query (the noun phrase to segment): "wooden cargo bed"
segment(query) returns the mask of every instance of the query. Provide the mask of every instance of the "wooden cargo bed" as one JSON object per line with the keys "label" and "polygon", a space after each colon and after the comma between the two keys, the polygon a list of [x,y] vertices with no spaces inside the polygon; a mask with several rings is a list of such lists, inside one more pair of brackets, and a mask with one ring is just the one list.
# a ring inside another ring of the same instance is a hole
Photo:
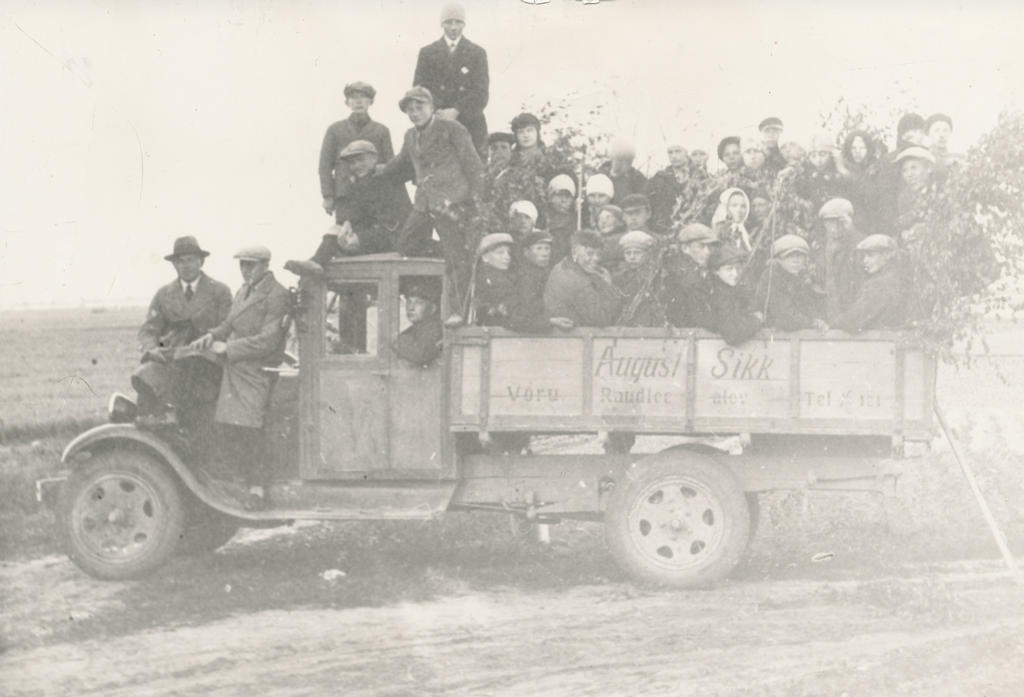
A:
{"label": "wooden cargo bed", "polygon": [[735,347],[704,330],[645,328],[582,329],[533,337],[493,328],[466,327],[451,333],[450,425],[453,431],[484,431],[583,432],[601,430],[667,434],[720,433],[768,433],[862,435],[887,435],[898,441],[931,439],[935,362],[899,332],[868,332],[854,337],[841,332],[762,332],[757,338]]}

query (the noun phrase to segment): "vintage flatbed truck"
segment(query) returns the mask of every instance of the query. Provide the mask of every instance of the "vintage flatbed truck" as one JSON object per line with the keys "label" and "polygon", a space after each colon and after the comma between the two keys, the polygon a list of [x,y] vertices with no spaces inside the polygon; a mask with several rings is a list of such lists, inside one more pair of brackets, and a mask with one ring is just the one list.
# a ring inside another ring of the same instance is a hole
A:
{"label": "vintage flatbed truck", "polygon": [[[442,261],[371,255],[333,262],[322,277],[302,277],[299,286],[303,303],[297,320],[298,366],[279,366],[267,431],[276,474],[268,510],[251,512],[211,490],[186,447],[129,423],[108,423],[83,433],[68,445],[61,458],[70,470],[59,496],[59,521],[70,557],[87,572],[101,578],[127,578],[152,570],[178,552],[211,549],[224,543],[241,526],[266,526],[299,519],[354,520],[428,519],[452,511],[495,511],[545,523],[567,518],[603,520],[613,558],[635,578],[682,587],[707,585],[725,577],[742,557],[757,519],[757,492],[794,488],[889,491],[898,476],[893,464],[916,444],[932,440],[936,363],[899,333],[767,332],[740,346],[730,346],[706,331],[669,328],[584,328],[534,337],[481,326],[446,329],[442,357],[424,368],[400,359],[390,347],[405,324],[400,287],[427,278],[443,284]],[[482,446],[494,433],[544,434],[629,433],[691,437],[691,441],[651,454],[501,454]],[[707,445],[707,437],[727,435],[745,444],[742,454],[728,454]],[[447,292],[442,299],[442,317],[449,311]]]}

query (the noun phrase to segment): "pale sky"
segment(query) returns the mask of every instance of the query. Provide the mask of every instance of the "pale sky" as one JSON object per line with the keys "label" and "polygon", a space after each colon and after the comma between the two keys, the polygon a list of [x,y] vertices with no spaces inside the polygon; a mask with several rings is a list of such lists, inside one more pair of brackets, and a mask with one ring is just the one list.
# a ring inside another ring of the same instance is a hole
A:
{"label": "pale sky", "polygon": [[[341,87],[354,79],[373,83],[379,95],[370,115],[389,126],[397,150],[408,124],[396,103],[411,81],[418,48],[440,37],[439,2],[390,0],[340,1],[179,1],[77,2],[0,2],[0,93],[5,98],[0,120],[0,306],[146,303],[159,285],[173,279],[173,268],[162,259],[177,236],[193,233],[212,254],[205,270],[237,289],[241,279],[231,256],[242,244],[266,244],[274,253],[272,266],[286,285],[295,278],[280,268],[287,258],[308,258],[331,220],[321,209],[316,165],[324,129],[346,115]],[[492,130],[503,130],[524,104],[530,109],[569,96],[580,115],[601,103],[604,128],[635,139],[639,167],[661,168],[669,142],[711,150],[722,135],[752,131],[763,116],[778,115],[787,123],[784,137],[807,141],[816,129],[818,115],[842,97],[888,113],[888,104],[949,113],[955,121],[955,145],[964,149],[993,125],[999,112],[1024,105],[1024,10],[1018,2],[877,2],[840,3],[617,0],[585,5],[577,0],[532,5],[516,0],[468,1],[466,36],[489,51],[491,98],[486,114]]]}

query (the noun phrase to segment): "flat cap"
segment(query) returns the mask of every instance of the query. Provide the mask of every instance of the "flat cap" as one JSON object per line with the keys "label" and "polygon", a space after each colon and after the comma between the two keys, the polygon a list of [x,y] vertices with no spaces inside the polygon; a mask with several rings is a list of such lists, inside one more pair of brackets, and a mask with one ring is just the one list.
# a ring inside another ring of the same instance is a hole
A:
{"label": "flat cap", "polygon": [[489,134],[486,141],[488,145],[498,142],[504,142],[514,146],[516,142],[515,136],[511,133],[503,132],[495,132]]}
{"label": "flat cap", "polygon": [[442,9],[440,17],[440,22],[443,23],[449,20],[457,20],[465,23],[466,19],[465,10],[461,4],[455,3],[447,3]]}
{"label": "flat cap", "polygon": [[732,244],[724,244],[718,246],[709,257],[707,266],[711,271],[727,265],[739,264],[747,259],[747,254]]}
{"label": "flat cap", "polygon": [[650,208],[650,201],[646,195],[638,193],[634,193],[628,195],[621,200],[620,206],[623,211],[639,208]]}
{"label": "flat cap", "polygon": [[809,246],[802,236],[794,234],[785,234],[778,238],[772,245],[771,251],[772,257],[781,259],[796,253],[809,254]]}
{"label": "flat cap", "polygon": [[356,81],[346,85],[344,89],[344,96],[347,98],[357,95],[363,95],[372,99],[376,97],[376,92],[371,84],[361,81]]}
{"label": "flat cap", "polygon": [[775,116],[771,116],[764,119],[760,122],[758,126],[758,130],[763,130],[769,127],[783,128],[783,123],[781,119]]}
{"label": "flat cap", "polygon": [[535,205],[530,200],[519,200],[512,203],[509,209],[509,217],[517,213],[523,214],[528,216],[535,224],[538,218],[538,211]]}
{"label": "flat cap", "polygon": [[654,243],[654,238],[649,234],[643,231],[637,230],[625,233],[619,240],[619,245],[624,249],[630,248],[649,249]]}
{"label": "flat cap", "polygon": [[614,185],[612,181],[608,176],[599,173],[591,176],[586,183],[586,194],[599,193],[607,194],[610,197],[614,197]]}
{"label": "flat cap", "polygon": [[852,218],[854,211],[853,205],[849,200],[842,198],[834,198],[827,201],[820,209],[818,215],[821,219],[838,218],[844,218],[842,217]]}
{"label": "flat cap", "polygon": [[717,150],[718,159],[722,161],[725,149],[730,145],[735,145],[739,146],[740,142],[740,138],[737,136],[727,136],[718,143]]}
{"label": "flat cap", "polygon": [[571,177],[565,174],[559,174],[552,178],[547,187],[547,192],[549,196],[554,193],[562,191],[568,192],[574,197],[576,193],[576,188],[575,183]]}
{"label": "flat cap", "polygon": [[919,146],[911,146],[905,148],[899,152],[895,159],[896,162],[902,162],[908,159],[917,159],[926,161],[935,164],[937,159],[927,148]]}
{"label": "flat cap", "polygon": [[338,156],[339,160],[363,154],[370,154],[377,155],[378,151],[372,142],[364,140],[356,140],[351,142],[342,149]]}
{"label": "flat cap", "polygon": [[548,232],[535,228],[524,236],[522,244],[522,248],[528,248],[536,244],[542,243],[546,243],[550,244],[553,240],[552,236]]}
{"label": "flat cap", "polygon": [[418,101],[433,104],[433,97],[431,93],[427,88],[420,86],[415,86],[406,91],[405,95],[399,102],[399,107],[401,111],[405,111],[410,101]]}
{"label": "flat cap", "polygon": [[591,230],[583,230],[575,233],[572,238],[572,242],[573,246],[582,246],[593,249],[600,249],[604,246],[600,234]]}
{"label": "flat cap", "polygon": [[510,128],[514,133],[526,127],[531,126],[535,127],[539,133],[541,126],[539,119],[532,113],[523,112],[519,114],[510,121]]}
{"label": "flat cap", "polygon": [[892,237],[882,234],[872,234],[861,241],[856,245],[856,250],[861,251],[894,251],[898,248],[895,241]]}
{"label": "flat cap", "polygon": [[478,246],[477,252],[477,256],[481,256],[486,253],[501,246],[507,246],[511,247],[515,245],[515,240],[509,233],[490,233],[482,238]]}
{"label": "flat cap", "polygon": [[240,260],[259,261],[270,261],[271,257],[271,252],[267,247],[259,245],[255,245],[242,248],[233,257]]}
{"label": "flat cap", "polygon": [[680,243],[687,244],[695,242],[717,243],[719,240],[714,230],[701,223],[690,223],[682,228],[679,232],[677,236]]}

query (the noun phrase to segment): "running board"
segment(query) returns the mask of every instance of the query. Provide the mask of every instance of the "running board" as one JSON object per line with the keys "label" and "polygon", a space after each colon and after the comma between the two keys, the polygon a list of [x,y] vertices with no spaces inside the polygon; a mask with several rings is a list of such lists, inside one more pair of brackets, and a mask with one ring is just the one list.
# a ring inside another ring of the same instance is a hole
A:
{"label": "running board", "polygon": [[447,510],[456,486],[455,482],[424,483],[420,482],[389,482],[385,485],[354,485],[350,482],[338,483],[291,481],[274,484],[269,491],[270,508],[257,511],[245,510],[238,502],[226,499],[209,490],[203,492],[216,500],[219,510],[244,520],[427,520],[435,518]]}

